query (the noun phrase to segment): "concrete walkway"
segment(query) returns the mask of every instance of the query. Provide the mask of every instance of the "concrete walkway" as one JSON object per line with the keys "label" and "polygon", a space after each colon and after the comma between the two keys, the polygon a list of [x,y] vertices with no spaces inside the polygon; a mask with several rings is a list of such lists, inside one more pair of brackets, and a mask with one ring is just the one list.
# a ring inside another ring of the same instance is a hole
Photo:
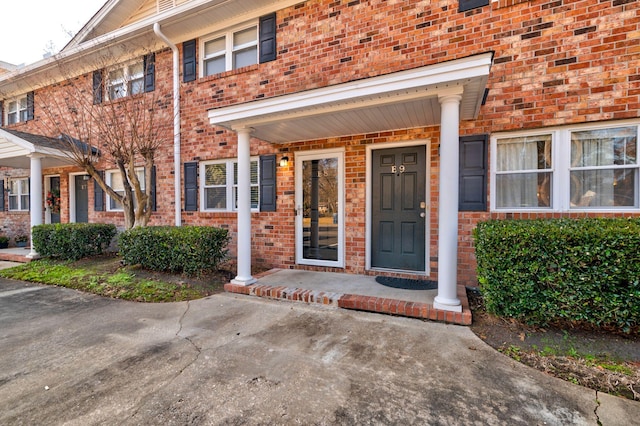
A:
{"label": "concrete walkway", "polygon": [[0,424],[93,425],[97,424],[146,425],[217,425],[292,424],[467,425],[633,425],[640,420],[640,403],[598,393],[543,374],[503,356],[486,345],[466,327],[308,305],[287,303],[226,293],[191,302],[160,304],[144,304],[108,299],[67,289],[0,280],[0,366]]}
{"label": "concrete walkway", "polygon": [[377,283],[374,276],[337,273],[274,269],[256,276],[258,280],[255,284],[248,286],[229,284],[225,285],[225,290],[234,293],[268,298],[336,306],[342,308],[432,320],[463,325],[471,324],[472,318],[467,299],[465,287],[458,287],[458,296],[462,304],[462,313],[457,313],[439,310],[433,307],[433,300],[438,290],[406,290],[393,288]]}

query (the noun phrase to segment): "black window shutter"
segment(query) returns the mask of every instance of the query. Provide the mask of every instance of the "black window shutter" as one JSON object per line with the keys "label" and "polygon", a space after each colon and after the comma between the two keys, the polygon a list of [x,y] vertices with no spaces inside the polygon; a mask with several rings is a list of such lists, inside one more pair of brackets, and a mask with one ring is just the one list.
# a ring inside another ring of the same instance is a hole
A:
{"label": "black window shutter", "polygon": [[197,174],[198,162],[189,162],[184,164],[184,175],[185,207],[185,211],[197,211],[197,198],[198,194],[197,181]]}
{"label": "black window shutter", "polygon": [[196,39],[192,40],[183,42],[183,82],[195,81],[196,77]]}
{"label": "black window shutter", "polygon": [[93,104],[99,104],[103,102],[103,70],[98,70],[93,72],[92,82],[93,94]]}
{"label": "black window shutter", "polygon": [[3,101],[0,101],[0,126],[1,128],[4,124],[3,119],[4,121],[4,114],[3,105]]}
{"label": "black window shutter", "polygon": [[259,63],[263,63],[275,60],[277,56],[276,33],[276,12],[260,17],[259,22]]}
{"label": "black window shutter", "polygon": [[489,5],[489,0],[459,0],[459,12],[462,12],[481,7],[488,5]]}
{"label": "black window shutter", "polygon": [[35,119],[34,118],[34,92],[32,91],[28,93],[27,94],[27,121]]}
{"label": "black window shutter", "polygon": [[276,174],[276,155],[265,155],[260,157],[259,172],[260,181],[259,185],[260,207],[260,211],[271,212],[277,210],[276,201],[277,197]]}
{"label": "black window shutter", "polygon": [[150,195],[151,197],[152,211],[157,211],[156,196],[157,192],[156,191],[156,168],[155,164],[152,168],[151,175],[151,191]]}
{"label": "black window shutter", "polygon": [[155,52],[144,56],[143,65],[144,70],[145,74],[144,79],[144,92],[151,92],[155,90]]}
{"label": "black window shutter", "polygon": [[[94,211],[105,211],[105,197],[104,190],[100,186],[94,178]],[[98,171],[98,173],[104,182],[104,171]]]}
{"label": "black window shutter", "polygon": [[[30,182],[30,178],[28,178],[28,185],[29,195],[29,199],[28,203],[29,203],[28,209],[30,212],[32,201],[32,192]],[[23,208],[24,210],[24,206],[20,206]]]}
{"label": "black window shutter", "polygon": [[0,193],[0,211],[5,211],[5,191],[4,180],[0,180],[0,184],[1,188]]}
{"label": "black window shutter", "polygon": [[487,207],[487,135],[463,136],[460,140],[459,188],[459,211],[486,211]]}

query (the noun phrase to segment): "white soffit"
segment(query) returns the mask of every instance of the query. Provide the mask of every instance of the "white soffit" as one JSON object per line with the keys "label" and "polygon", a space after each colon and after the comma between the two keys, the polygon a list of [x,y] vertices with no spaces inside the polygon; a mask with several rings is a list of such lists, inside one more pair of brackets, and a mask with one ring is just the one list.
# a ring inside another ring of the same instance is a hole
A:
{"label": "white soffit", "polygon": [[492,53],[487,53],[433,65],[277,97],[209,110],[208,116],[211,124],[235,130],[248,127],[253,129],[252,136],[274,143],[290,142],[435,125],[440,125],[440,110],[439,97],[454,94],[461,95],[460,120],[476,119],[483,98],[492,60]]}
{"label": "white soffit", "polygon": [[39,154],[43,156],[42,162],[44,167],[55,167],[67,165],[71,163],[67,156],[61,151],[54,148],[37,146],[0,128],[0,166],[29,169],[30,165],[30,159],[28,156],[32,154]]}

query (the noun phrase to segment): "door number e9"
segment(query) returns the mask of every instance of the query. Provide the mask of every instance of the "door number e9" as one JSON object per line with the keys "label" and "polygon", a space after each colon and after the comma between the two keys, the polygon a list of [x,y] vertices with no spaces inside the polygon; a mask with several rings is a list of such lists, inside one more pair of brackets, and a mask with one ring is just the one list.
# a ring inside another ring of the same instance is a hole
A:
{"label": "door number e9", "polygon": [[404,173],[405,169],[405,167],[402,163],[400,166],[392,165],[391,168],[392,173]]}

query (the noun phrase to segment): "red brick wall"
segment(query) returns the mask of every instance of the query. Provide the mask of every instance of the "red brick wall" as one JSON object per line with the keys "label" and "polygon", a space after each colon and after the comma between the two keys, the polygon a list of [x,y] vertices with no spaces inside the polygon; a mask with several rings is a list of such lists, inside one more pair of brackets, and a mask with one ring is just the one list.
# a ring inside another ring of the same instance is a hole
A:
{"label": "red brick wall", "polygon": [[[207,109],[292,93],[428,65],[490,51],[494,51],[494,62],[488,82],[489,94],[477,120],[461,123],[461,135],[491,133],[569,124],[640,117],[640,2],[629,0],[539,0],[535,1],[503,0],[459,14],[457,1],[310,0],[278,12],[278,59],[274,61],[181,84],[182,161],[201,161],[236,157],[236,134],[208,125]],[[429,176],[431,196],[430,231],[430,264],[434,278],[437,274],[437,223],[439,164],[437,149],[440,129],[434,127],[278,145],[252,140],[251,155],[287,152],[291,160],[287,169],[278,168],[278,212],[252,214],[253,226],[254,262],[268,266],[291,267],[294,263],[294,164],[297,151],[345,146],[346,187],[347,271],[363,273],[365,266],[365,158],[367,145],[403,140],[430,139]],[[173,224],[173,167],[172,142],[168,141],[165,149],[158,153],[158,212],[153,215],[152,223]],[[477,221],[505,215],[467,212],[460,214],[459,280],[464,284],[475,283],[475,266],[471,233]],[[225,226],[236,236],[235,213],[183,212],[183,223]],[[170,96],[171,54],[166,49],[156,55],[157,91]],[[91,212],[89,220],[122,222],[119,214]],[[54,96],[55,89],[38,90],[35,97]],[[524,214],[515,216],[535,217],[548,215]],[[18,126],[34,130],[33,124]]]}

